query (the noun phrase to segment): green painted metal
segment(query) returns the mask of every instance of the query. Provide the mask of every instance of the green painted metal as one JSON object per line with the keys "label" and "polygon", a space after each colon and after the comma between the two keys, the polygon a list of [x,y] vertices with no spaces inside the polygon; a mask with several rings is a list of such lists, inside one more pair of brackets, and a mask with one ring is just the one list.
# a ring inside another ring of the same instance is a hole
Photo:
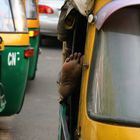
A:
{"label": "green painted metal", "polygon": [[17,46],[13,47],[9,46],[4,48],[6,49],[0,53],[1,58],[0,77],[0,81],[3,85],[5,89],[5,98],[7,103],[6,104],[5,108],[1,113],[0,111],[0,116],[7,116],[15,114],[19,112],[22,106],[24,98],[26,85],[27,81],[29,64],[29,59],[24,57],[24,50],[28,48],[27,46],[25,47]]}
{"label": "green painted metal", "polygon": [[[28,79],[33,80],[35,78],[37,67],[38,58],[39,50],[39,35],[35,37],[30,37],[30,47],[34,48],[34,56],[30,58],[29,67]],[[34,30],[37,31],[35,30],[39,31],[39,28],[30,28],[29,31],[33,30],[32,31]]]}
{"label": "green painted metal", "polygon": [[5,108],[6,104],[5,93],[5,89],[2,83],[0,83],[0,112],[2,112]]}
{"label": "green painted metal", "polygon": [[67,120],[66,113],[66,109],[67,107],[65,103],[61,103],[59,109],[59,125],[58,136],[58,140],[70,140],[70,135],[68,129]]}

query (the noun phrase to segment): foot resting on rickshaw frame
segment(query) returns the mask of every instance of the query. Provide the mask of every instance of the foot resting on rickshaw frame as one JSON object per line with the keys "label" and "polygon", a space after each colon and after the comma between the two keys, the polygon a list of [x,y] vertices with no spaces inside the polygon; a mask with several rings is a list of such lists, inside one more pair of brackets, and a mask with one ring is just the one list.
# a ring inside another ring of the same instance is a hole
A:
{"label": "foot resting on rickshaw frame", "polygon": [[65,61],[62,67],[60,77],[59,88],[59,92],[62,98],[64,99],[66,98],[75,91],[80,84],[81,74],[82,71],[83,57],[81,53],[73,53],[75,54],[71,54]]}

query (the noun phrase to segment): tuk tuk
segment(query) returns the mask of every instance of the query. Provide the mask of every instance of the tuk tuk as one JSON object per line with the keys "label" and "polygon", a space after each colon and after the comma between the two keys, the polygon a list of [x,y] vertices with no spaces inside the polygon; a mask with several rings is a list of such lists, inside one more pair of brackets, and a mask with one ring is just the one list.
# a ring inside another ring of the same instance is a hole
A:
{"label": "tuk tuk", "polygon": [[33,49],[34,47],[34,56],[30,58],[29,67],[28,79],[32,80],[34,79],[36,75],[37,65],[39,50],[39,42],[40,28],[38,14],[38,0],[25,0],[25,8],[26,12],[27,24],[29,32],[30,40],[30,45]]}
{"label": "tuk tuk", "polygon": [[0,1],[0,116],[7,116],[15,114],[20,112],[24,99],[26,85],[27,81],[29,65],[29,59],[33,54],[33,49],[29,47],[29,37],[26,19],[23,2],[22,0],[4,0]]}
{"label": "tuk tuk", "polygon": [[[67,104],[65,103],[60,104],[60,117],[59,134],[58,139],[61,140],[128,140],[139,140],[140,128],[140,113],[139,109],[140,103],[140,65],[139,61],[140,57],[139,53],[140,49],[140,0],[98,0],[88,1],[74,0],[75,10],[76,8],[79,12],[76,16],[75,26],[73,28],[73,38],[71,42],[72,46],[72,52],[82,52],[84,56],[83,68],[82,73],[81,86],[78,93],[74,93],[67,100]],[[85,34],[80,34],[81,31]]]}

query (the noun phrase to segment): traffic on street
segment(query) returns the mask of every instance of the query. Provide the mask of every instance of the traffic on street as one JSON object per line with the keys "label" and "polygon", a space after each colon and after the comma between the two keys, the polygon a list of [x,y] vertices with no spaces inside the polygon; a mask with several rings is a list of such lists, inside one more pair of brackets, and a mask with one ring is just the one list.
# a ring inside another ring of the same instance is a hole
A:
{"label": "traffic on street", "polygon": [[39,56],[37,73],[36,74],[36,79],[27,83],[25,98],[22,110],[20,114],[8,117],[0,117],[0,140],[57,140],[58,134],[58,114],[59,110],[58,95],[57,85],[56,83],[59,71],[61,67],[61,47],[57,45],[58,46],[45,46],[41,47],[41,53]]}
{"label": "traffic on street", "polygon": [[140,140],[140,113],[139,109],[140,103],[140,19],[140,0],[52,0],[1,0],[0,3],[0,140]]}

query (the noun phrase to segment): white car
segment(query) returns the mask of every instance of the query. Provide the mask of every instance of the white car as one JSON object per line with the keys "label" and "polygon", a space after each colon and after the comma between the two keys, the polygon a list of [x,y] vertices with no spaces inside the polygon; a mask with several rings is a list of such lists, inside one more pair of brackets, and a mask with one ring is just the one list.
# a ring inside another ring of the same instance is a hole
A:
{"label": "white car", "polygon": [[57,26],[59,18],[60,12],[61,12],[61,8],[64,3],[64,0],[39,0],[38,7],[39,5],[39,13],[40,27],[40,31],[41,35],[53,36],[57,36]]}

